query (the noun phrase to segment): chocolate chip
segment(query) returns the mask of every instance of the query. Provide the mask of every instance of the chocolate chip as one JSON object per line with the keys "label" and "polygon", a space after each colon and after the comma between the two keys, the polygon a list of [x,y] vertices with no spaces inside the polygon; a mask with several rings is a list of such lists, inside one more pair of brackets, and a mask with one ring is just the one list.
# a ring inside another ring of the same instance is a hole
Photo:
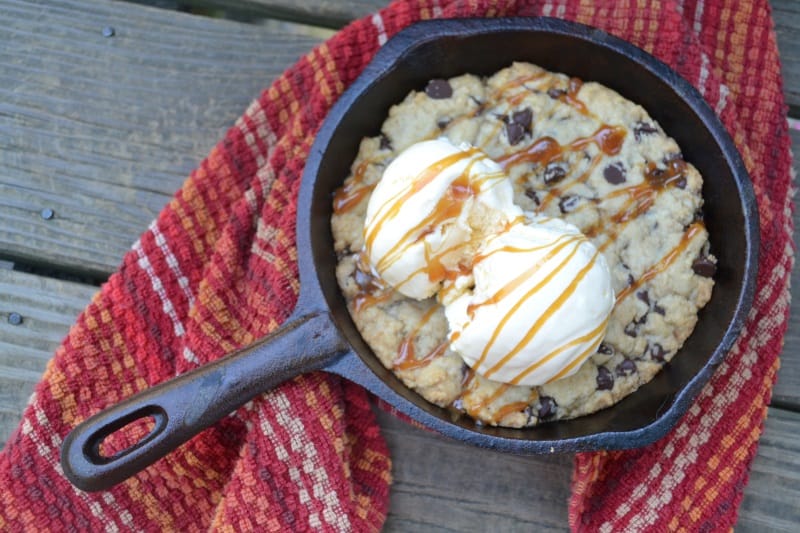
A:
{"label": "chocolate chip", "polygon": [[634,284],[635,280],[632,274],[630,273],[629,272],[627,279],[627,283],[629,286]]}
{"label": "chocolate chip", "polygon": [[716,267],[715,263],[711,261],[708,257],[704,256],[695,260],[692,265],[692,270],[698,275],[704,277],[710,278],[714,276],[716,272]]}
{"label": "chocolate chip", "polygon": [[380,137],[380,141],[379,148],[382,150],[391,150],[392,148],[391,140],[385,134],[381,133]]}
{"label": "chocolate chip", "polygon": [[685,177],[686,176],[681,175],[676,179],[672,181],[675,187],[679,188],[680,189],[685,189],[687,185],[687,181]]}
{"label": "chocolate chip", "polygon": [[649,353],[650,357],[655,361],[663,363],[665,360],[666,351],[664,349],[659,343],[655,343],[651,346],[649,346],[645,353]]}
{"label": "chocolate chip", "polygon": [[653,305],[653,310],[654,312],[663,316],[665,315],[665,309],[656,303],[656,304]]}
{"label": "chocolate chip", "polygon": [[555,99],[559,99],[559,98],[567,93],[567,91],[562,89],[552,88],[547,91],[547,93],[551,98]]}
{"label": "chocolate chip", "polygon": [[605,344],[606,343],[601,343],[598,347],[597,352],[606,355],[613,355],[614,351],[613,347],[610,346]]}
{"label": "chocolate chip", "polygon": [[622,377],[629,376],[637,372],[636,364],[632,360],[628,359],[625,359],[615,367],[615,372],[617,376]]}
{"label": "chocolate chip", "polygon": [[512,122],[507,123],[505,128],[508,141],[510,145],[515,145],[519,143],[525,135],[525,131],[522,125]]}
{"label": "chocolate chip", "polygon": [[648,312],[645,312],[640,318],[636,319],[634,319],[633,323],[637,325],[639,325],[644,324],[647,320],[647,318]]}
{"label": "chocolate chip", "polygon": [[570,195],[566,195],[559,200],[559,208],[562,214],[565,214],[574,210],[580,202],[580,198],[578,196]]}
{"label": "chocolate chip", "polygon": [[641,291],[637,291],[636,294],[637,299],[638,299],[643,302],[649,306],[650,303],[648,291],[644,290]]}
{"label": "chocolate chip", "polygon": [[653,124],[644,122],[637,122],[634,127],[634,135],[636,141],[640,141],[642,136],[657,133],[657,128]]}
{"label": "chocolate chip", "polygon": [[530,134],[532,130],[532,111],[529,107],[521,110],[514,112],[511,117],[511,122],[520,125],[526,133]]}
{"label": "chocolate chip", "polygon": [[443,130],[448,126],[451,121],[451,119],[447,118],[443,119],[439,119],[441,120],[437,121],[437,125],[439,129]]}
{"label": "chocolate chip", "polygon": [[540,406],[537,413],[538,418],[542,420],[553,417],[556,412],[557,404],[554,398],[547,396],[540,396]]}
{"label": "chocolate chip", "polygon": [[603,172],[603,175],[607,182],[613,185],[617,185],[626,182],[626,172],[624,166],[619,162],[613,164],[606,167]]}
{"label": "chocolate chip", "polygon": [[431,79],[425,88],[425,92],[430,98],[437,99],[445,99],[451,97],[453,92],[451,85],[447,80],[441,79]]}
{"label": "chocolate chip", "polygon": [[625,326],[624,331],[625,334],[629,336],[634,338],[638,336],[637,325],[638,324],[634,321]]}
{"label": "chocolate chip", "polygon": [[604,366],[597,367],[598,373],[596,377],[597,389],[600,390],[609,390],[613,389],[614,383],[614,377],[612,373]]}
{"label": "chocolate chip", "polygon": [[558,182],[562,180],[566,175],[566,169],[560,164],[551,162],[547,165],[545,169],[543,178],[546,185],[550,185]]}
{"label": "chocolate chip", "polygon": [[538,207],[540,204],[540,200],[538,196],[537,191],[531,188],[526,188],[524,192],[525,196],[531,199]]}

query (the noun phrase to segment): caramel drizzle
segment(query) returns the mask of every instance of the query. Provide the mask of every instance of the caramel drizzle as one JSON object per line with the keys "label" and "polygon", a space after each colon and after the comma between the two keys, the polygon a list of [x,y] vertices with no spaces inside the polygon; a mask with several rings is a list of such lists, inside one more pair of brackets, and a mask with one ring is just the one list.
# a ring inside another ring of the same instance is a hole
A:
{"label": "caramel drizzle", "polygon": [[348,212],[355,208],[364,199],[370,194],[374,187],[374,184],[367,184],[363,183],[367,168],[375,161],[369,160],[363,160],[356,168],[351,179],[345,181],[344,185],[336,190],[334,194],[333,207],[334,214],[340,214]]}
{"label": "caramel drizzle", "polygon": [[[585,277],[594,265],[600,252],[595,252],[590,261],[580,270],[567,287],[537,320],[513,349],[483,374],[487,379],[503,366],[528,344],[546,322],[558,311],[575,291],[580,283]],[[541,287],[545,280],[527,292],[522,299],[518,301],[512,309],[504,318],[503,323],[517,310],[522,303],[534,295]],[[550,278],[561,269],[566,263],[562,263],[544,279]],[[484,350],[481,359],[485,359],[491,344],[490,342]],[[578,247],[576,244],[567,261],[577,252]]]}
{"label": "caramel drizzle", "polygon": [[426,366],[436,359],[444,354],[449,344],[446,340],[441,343],[432,350],[420,358],[417,358],[414,341],[423,327],[426,325],[437,309],[436,305],[431,307],[421,318],[409,334],[402,340],[398,349],[397,355],[393,362],[393,368],[399,370],[408,370],[420,368]]}
{"label": "caramel drizzle", "polygon": [[[480,419],[479,412],[496,401],[506,392],[510,389],[512,385],[508,383],[499,383],[496,389],[489,395],[474,405],[464,406],[463,402],[467,395],[471,393],[474,389],[474,381],[475,372],[469,368],[466,378],[462,383],[462,390],[457,399],[450,406],[454,408],[460,401],[463,411],[475,419]],[[536,391],[531,391],[530,397],[525,401],[520,401],[512,402],[499,406],[488,420],[491,423],[496,424],[503,420],[506,416],[512,413],[521,411],[528,407],[537,396]]]}
{"label": "caramel drizzle", "polygon": [[[465,172],[449,186],[446,193],[440,200],[435,209],[419,223],[408,231],[381,259],[375,267],[379,272],[401,257],[403,252],[413,243],[425,227],[431,228],[453,218],[459,214],[462,206],[460,204],[471,191]],[[370,231],[365,232],[365,247],[367,251],[371,250],[378,235],[386,222],[397,217],[404,203],[431,183],[447,168],[479,152],[474,148],[466,151],[460,151],[437,162],[427,168],[411,182],[410,186],[395,198],[393,202],[384,204],[375,215],[375,219]]]}
{"label": "caramel drizzle", "polygon": [[[549,163],[562,159],[565,152],[575,152],[595,143],[601,152],[607,155],[615,155],[619,153],[622,147],[627,131],[624,127],[607,125],[603,124],[592,135],[576,139],[567,145],[563,146],[554,139],[546,136],[535,141],[526,149],[509,153],[500,157],[497,161],[505,170],[522,163],[533,163],[545,168]],[[547,195],[540,201],[539,210],[546,208],[553,200],[567,190],[581,183],[585,183],[601,160],[600,154],[593,157],[587,169],[575,179],[565,179],[559,185],[548,190]]]}
{"label": "caramel drizzle", "polygon": [[563,352],[586,342],[590,342],[589,347],[582,352],[579,357],[575,359],[547,382],[555,381],[566,375],[574,368],[584,361],[589,356],[594,353],[602,340],[602,336],[610,318],[606,318],[602,323],[588,333],[565,344],[552,351],[544,357],[529,366],[508,382],[514,385],[519,384],[522,379]]}
{"label": "caramel drizzle", "polygon": [[[619,210],[609,216],[607,221],[601,221],[586,229],[584,234],[591,238],[599,235],[602,229],[606,239],[598,248],[602,251],[606,249],[624,229],[631,222],[649,210],[655,202],[658,196],[670,186],[676,186],[684,176],[686,164],[682,159],[674,159],[668,163],[666,170],[659,169],[655,163],[649,162],[645,174],[645,181],[640,184],[613,191],[602,198],[591,200],[595,204],[622,196],[628,197]],[[587,206],[589,204],[583,204],[578,210]]]}
{"label": "caramel drizzle", "polygon": [[354,280],[357,285],[359,290],[351,303],[353,312],[357,314],[366,308],[388,300],[395,292],[384,281],[371,274],[366,259],[362,251],[359,255],[356,262],[356,269],[354,275]]}
{"label": "caramel drizzle", "polygon": [[[482,302],[470,304],[467,308],[467,313],[470,319],[474,318],[475,313],[480,307],[497,304],[522,285],[534,273],[566,247],[571,244],[585,240],[581,235],[563,235],[554,241],[545,245],[531,248],[527,250],[508,247],[493,252],[522,252],[545,248],[552,248],[541,259],[507,283],[491,296]],[[558,267],[531,290],[539,290],[557,274],[577,252],[578,247],[576,245],[571,253],[560,263]],[[510,317],[511,313],[501,321],[501,327]],[[485,351],[478,363],[482,363],[486,355]],[[523,302],[519,301],[516,307],[521,306]],[[489,343],[494,342],[494,335]],[[479,255],[477,263],[482,259]]]}
{"label": "caramel drizzle", "polygon": [[643,273],[641,277],[620,291],[616,297],[616,304],[618,304],[635,291],[643,284],[649,281],[672,265],[675,261],[688,246],[696,235],[702,232],[704,228],[703,224],[699,222],[692,223],[682,237],[679,243],[647,271]]}

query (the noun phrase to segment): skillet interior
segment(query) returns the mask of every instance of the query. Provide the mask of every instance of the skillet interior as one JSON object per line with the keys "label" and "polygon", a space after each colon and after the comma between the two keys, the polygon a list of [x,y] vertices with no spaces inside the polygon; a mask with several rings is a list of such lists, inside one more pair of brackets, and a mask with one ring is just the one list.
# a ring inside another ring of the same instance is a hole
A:
{"label": "skillet interior", "polygon": [[[747,173],[727,133],[697,92],[664,65],[633,46],[591,28],[552,19],[497,19],[489,20],[436,21],[412,26],[387,43],[360,77],[338,101],[318,134],[304,173],[299,210],[298,237],[304,293],[318,293],[330,309],[334,322],[372,374],[404,398],[442,422],[453,422],[452,435],[466,440],[479,435],[550,444],[555,451],[642,446],[661,437],[676,421],[722,359],[738,333],[751,302],[757,261],[758,238],[755,202]],[[408,389],[378,361],[359,334],[348,312],[334,276],[336,263],[330,226],[332,192],[344,182],[362,137],[377,135],[390,107],[403,99],[409,91],[422,89],[429,79],[466,73],[489,75],[515,61],[528,61],[554,71],[602,83],[644,107],[681,146],[685,159],[693,163],[704,177],[705,219],[718,267],[713,297],[699,315],[697,327],[675,358],[652,381],[611,408],[573,420],[561,421],[523,430],[480,426],[465,416],[453,421],[453,414],[429,403]]]}

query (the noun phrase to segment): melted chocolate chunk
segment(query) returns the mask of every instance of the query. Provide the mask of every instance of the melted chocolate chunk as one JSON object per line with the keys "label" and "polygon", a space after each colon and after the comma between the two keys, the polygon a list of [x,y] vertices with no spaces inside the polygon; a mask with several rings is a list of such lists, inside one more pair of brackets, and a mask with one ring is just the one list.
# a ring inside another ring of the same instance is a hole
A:
{"label": "melted chocolate chunk", "polygon": [[629,376],[637,372],[636,364],[632,360],[628,359],[625,359],[615,367],[615,372],[617,376],[622,377]]}
{"label": "melted chocolate chunk", "polygon": [[711,261],[708,257],[702,256],[695,260],[692,265],[692,270],[698,275],[704,277],[710,278],[714,276],[716,272],[716,267],[715,263]]}
{"label": "melted chocolate chunk", "polygon": [[609,390],[613,389],[614,383],[614,377],[611,371],[610,371],[604,366],[597,367],[598,373],[596,377],[597,389],[600,390]]}
{"label": "melted chocolate chunk", "polygon": [[524,192],[525,196],[531,199],[538,207],[540,204],[540,200],[538,196],[537,191],[531,188],[526,188]]}
{"label": "melted chocolate chunk", "polygon": [[613,347],[610,346],[605,344],[606,343],[601,343],[598,347],[597,352],[606,355],[613,355],[614,351]]}
{"label": "melted chocolate chunk", "polygon": [[532,110],[529,108],[524,108],[524,109],[514,112],[511,117],[511,122],[522,126],[525,133],[530,134],[532,130]]}
{"label": "melted chocolate chunk", "polygon": [[687,181],[685,176],[681,175],[681,176],[674,180],[673,182],[674,186],[680,189],[685,189],[687,185]]}
{"label": "melted chocolate chunk", "polygon": [[566,175],[566,170],[561,164],[555,163],[549,163],[545,169],[543,178],[546,185],[550,185],[558,182],[562,180]]}
{"label": "melted chocolate chunk", "polygon": [[652,346],[648,346],[646,353],[650,353],[649,354],[652,360],[662,363],[665,361],[666,352],[662,346],[655,342]]}
{"label": "melted chocolate chunk", "polygon": [[451,85],[447,80],[441,79],[431,79],[425,88],[425,92],[431,99],[445,99],[451,97],[453,92]]}
{"label": "melted chocolate chunk", "polygon": [[577,196],[571,195],[567,195],[562,197],[559,201],[559,208],[562,214],[570,212],[576,208],[580,201],[580,198]]}
{"label": "melted chocolate chunk", "polygon": [[649,295],[647,291],[646,290],[636,291],[636,298],[643,302],[649,306],[650,302]]}
{"label": "melted chocolate chunk", "polygon": [[634,338],[638,336],[637,325],[637,323],[634,319],[634,321],[626,325],[624,329],[624,333],[629,336]]}
{"label": "melted chocolate chunk", "polygon": [[502,115],[501,119],[506,125],[506,132],[508,139],[510,145],[514,145],[520,142],[526,134],[531,134],[532,120],[532,111],[529,107],[515,112],[510,117]]}
{"label": "melted chocolate chunk", "polygon": [[641,141],[642,136],[657,133],[657,128],[653,124],[645,122],[637,122],[634,127],[634,136],[636,141]]}
{"label": "melted chocolate chunk", "polygon": [[522,125],[512,122],[508,122],[505,129],[509,144],[514,145],[518,144],[525,136],[525,131]]}
{"label": "melted chocolate chunk", "polygon": [[557,404],[554,398],[547,396],[540,396],[540,405],[537,412],[537,415],[540,420],[543,420],[554,416],[556,412]]}
{"label": "melted chocolate chunk", "polygon": [[452,119],[446,118],[437,121],[437,125],[439,129],[443,130],[448,126]]}
{"label": "melted chocolate chunk", "polygon": [[613,185],[617,185],[626,182],[626,172],[624,167],[621,162],[617,162],[606,167],[603,172],[603,175],[607,182]]}
{"label": "melted chocolate chunk", "polygon": [[391,150],[392,148],[391,139],[383,133],[381,133],[380,137],[380,141],[379,148],[382,150]]}
{"label": "melted chocolate chunk", "polygon": [[653,305],[653,310],[654,312],[663,316],[665,315],[665,309],[656,303],[656,304]]}
{"label": "melted chocolate chunk", "polygon": [[562,89],[552,88],[547,91],[547,93],[551,98],[555,99],[559,99],[559,98],[567,93],[567,91]]}

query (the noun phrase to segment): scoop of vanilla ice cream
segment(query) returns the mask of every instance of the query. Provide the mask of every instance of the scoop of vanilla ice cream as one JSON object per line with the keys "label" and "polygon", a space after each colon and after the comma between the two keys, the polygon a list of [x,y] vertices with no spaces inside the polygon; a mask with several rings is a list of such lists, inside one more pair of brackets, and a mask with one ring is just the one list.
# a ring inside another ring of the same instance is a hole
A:
{"label": "scoop of vanilla ice cream", "polygon": [[462,292],[450,300],[444,311],[449,324],[451,346],[476,372],[489,379],[519,385],[536,386],[574,374],[585,359],[595,352],[605,333],[607,319],[616,301],[606,260],[576,227],[558,219],[534,219],[510,226],[508,230],[491,236],[478,250],[473,265],[474,288]]}
{"label": "scoop of vanilla ice cream", "polygon": [[485,231],[490,233],[523,213],[513,202],[513,192],[510,182],[499,166],[478,149],[466,145],[456,146],[444,138],[414,144],[399,155],[385,170],[383,176],[374,189],[368,203],[364,231],[366,256],[375,273],[401,293],[411,298],[422,299],[435,295],[446,281],[468,273],[469,267],[461,265],[465,258],[471,258]]}

